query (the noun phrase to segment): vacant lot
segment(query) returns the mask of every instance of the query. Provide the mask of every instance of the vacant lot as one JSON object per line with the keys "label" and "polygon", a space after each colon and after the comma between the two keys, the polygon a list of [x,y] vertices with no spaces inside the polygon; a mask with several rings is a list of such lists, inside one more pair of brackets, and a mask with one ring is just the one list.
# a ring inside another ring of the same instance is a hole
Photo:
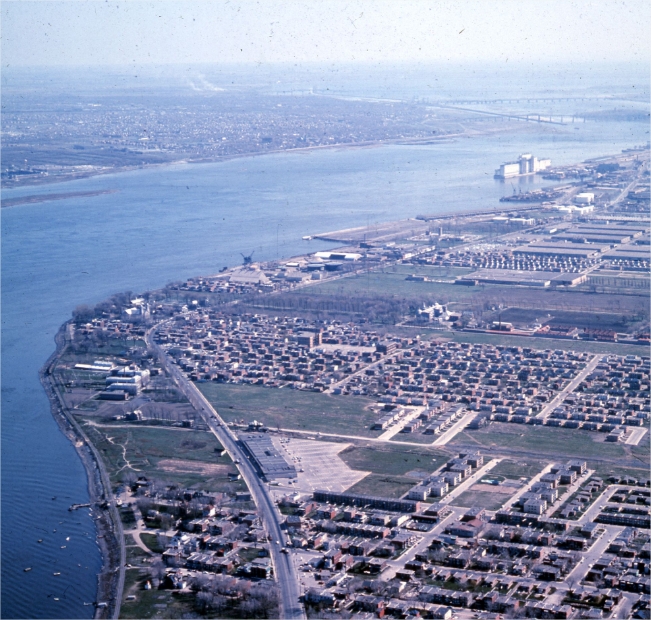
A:
{"label": "vacant lot", "polygon": [[[394,476],[403,476],[410,472],[422,472],[427,475],[442,465],[449,457],[445,453],[427,448],[414,446],[414,448],[398,445],[382,444],[377,447],[368,447],[350,446],[338,455],[353,469]],[[413,486],[418,480],[417,475],[410,476]]]}
{"label": "vacant lot", "polygon": [[377,474],[370,474],[348,489],[348,493],[394,498],[399,498],[417,483],[417,480],[402,476],[389,476]]}
{"label": "vacant lot", "polygon": [[522,477],[531,478],[539,473],[548,465],[548,461],[540,461],[528,458],[521,460],[514,460],[504,459],[494,467],[486,477],[489,478],[496,478],[501,479],[500,477],[509,479],[518,480]]}
{"label": "vacant lot", "polygon": [[426,435],[420,432],[410,433],[406,433],[400,432],[391,437],[389,441],[401,442],[405,442],[422,445],[430,445],[439,437],[436,435]]}
{"label": "vacant lot", "polygon": [[[365,297],[372,296],[391,297],[395,296],[406,299],[434,298],[449,301],[466,298],[473,295],[472,287],[461,287],[452,283],[456,276],[468,273],[470,269],[454,269],[409,265],[403,265],[389,268],[385,271],[372,271],[361,275],[344,278],[303,289],[295,293],[302,295],[308,294],[326,296],[330,295],[345,296],[358,296]],[[435,279],[448,280],[450,283],[422,281],[411,281],[405,279],[411,274],[418,274]]]}
{"label": "vacant lot", "polygon": [[476,506],[490,510],[497,510],[503,505],[516,490],[515,488],[510,489],[507,493],[496,492],[501,487],[495,487],[495,490],[489,491],[479,490],[475,490],[475,486],[457,497],[450,504],[456,506],[471,507]]}
{"label": "vacant lot", "polygon": [[499,449],[503,447],[513,450],[529,451],[539,458],[541,453],[549,454],[549,459],[582,457],[588,459],[600,459],[604,457],[625,457],[625,449],[621,445],[605,443],[603,434],[583,430],[501,423],[494,422],[489,426],[482,429],[470,431],[466,430],[455,437],[449,445],[474,443],[487,448],[491,448],[499,453]]}
{"label": "vacant lot", "polygon": [[591,341],[566,340],[547,338],[525,337],[466,332],[442,333],[446,337],[451,336],[453,341],[471,343],[526,347],[541,350],[547,349],[595,353],[602,353],[622,355],[644,355],[647,350],[644,346]]}
{"label": "vacant lot", "polygon": [[148,478],[200,489],[220,491],[229,490],[239,490],[244,488],[243,482],[229,483],[228,474],[237,471],[228,455],[219,457],[214,450],[222,448],[216,438],[209,432],[135,426],[110,427],[88,423],[84,426],[88,435],[100,452],[103,458],[113,482],[117,483],[135,476],[144,476]]}
{"label": "vacant lot", "polygon": [[226,422],[249,423],[255,419],[272,428],[278,427],[292,429],[366,437],[377,437],[382,431],[369,431],[370,427],[377,417],[370,407],[375,401],[363,397],[337,396],[327,394],[286,389],[275,389],[256,386],[209,383],[200,383],[196,385],[216,409]]}
{"label": "vacant lot", "polygon": [[483,317],[487,320],[498,320],[500,314],[502,320],[519,325],[527,325],[537,321],[543,324],[548,324],[552,326],[574,326],[581,328],[613,330],[619,332],[624,332],[639,322],[625,315],[600,312],[584,312],[557,310],[552,312],[518,308],[508,308],[499,313],[495,312],[493,316]]}

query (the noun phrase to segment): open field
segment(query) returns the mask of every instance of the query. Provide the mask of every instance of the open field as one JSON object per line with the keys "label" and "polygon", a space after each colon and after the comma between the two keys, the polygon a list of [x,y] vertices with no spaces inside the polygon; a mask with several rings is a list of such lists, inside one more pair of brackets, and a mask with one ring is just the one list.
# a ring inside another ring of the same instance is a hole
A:
{"label": "open field", "polygon": [[601,353],[623,355],[645,355],[649,348],[638,345],[591,341],[554,339],[548,338],[525,337],[469,332],[443,332],[441,336],[450,337],[456,342],[460,342],[497,345],[527,347],[534,349],[545,350],[545,349],[595,353]]}
{"label": "open field", "polygon": [[[450,301],[472,297],[474,293],[471,287],[461,287],[451,283],[410,281],[405,279],[409,274],[416,273],[423,275],[428,275],[421,271],[420,267],[408,265],[409,269],[396,271],[391,268],[386,271],[372,271],[361,275],[344,278],[310,287],[297,290],[295,294],[321,296],[340,296],[367,297],[371,296],[392,297],[396,296],[409,300],[419,300],[424,298]],[[455,276],[437,275],[432,274],[431,277],[453,280]]]}
{"label": "open field", "polygon": [[399,432],[389,439],[389,441],[396,441],[413,443],[417,445],[431,445],[440,435],[426,435],[420,432],[408,433]]}
{"label": "open field", "polygon": [[[414,265],[399,265],[371,271],[358,275],[325,282],[295,291],[291,295],[366,297],[370,296],[402,298],[408,300],[430,298],[444,303],[455,302],[466,302],[485,309],[500,305],[521,309],[554,314],[577,313],[608,313],[612,315],[649,318],[648,301],[645,296],[624,296],[606,293],[600,294],[573,289],[556,290],[498,285],[459,286],[451,283],[457,276],[469,273],[471,269]],[[449,282],[425,282],[411,281],[404,279],[411,274],[424,275],[436,280],[448,280]]]}
{"label": "open field", "polygon": [[[189,617],[193,610],[195,598],[194,593],[182,593],[169,590],[160,590],[156,589],[144,590],[143,585],[147,578],[147,574],[141,575],[137,569],[128,569],[125,581],[125,599],[122,604],[119,617],[128,619],[165,618],[176,618]],[[126,600],[126,596],[135,596],[134,600]]]}
{"label": "open field", "polygon": [[[417,446],[411,447],[386,444],[382,444],[377,447],[350,446],[338,454],[346,464],[353,469],[394,476],[403,476],[410,472],[421,472],[427,475],[442,465],[450,457],[446,453],[427,448]],[[419,477],[414,476],[412,480],[415,485]]]}
{"label": "open field", "polygon": [[454,498],[450,505],[454,506],[471,507],[476,506],[490,510],[497,510],[502,506],[517,489],[515,488],[510,488],[507,493],[499,492],[501,487],[495,487],[495,490],[489,491],[479,490],[475,490],[475,484],[469,490]]}
{"label": "open field", "polygon": [[348,493],[394,498],[399,498],[418,482],[416,480],[402,476],[390,476],[378,474],[370,474],[348,489]]}
{"label": "open field", "polygon": [[501,320],[518,325],[528,325],[537,321],[543,324],[548,324],[552,326],[574,326],[581,328],[612,330],[619,332],[626,332],[639,321],[625,315],[600,312],[587,312],[556,310],[552,312],[543,312],[532,309],[525,309],[512,307],[494,313],[490,320],[498,320],[501,315]]}
{"label": "open field", "polygon": [[117,483],[129,476],[142,476],[193,488],[218,491],[229,490],[244,490],[244,484],[240,481],[232,483],[228,478],[228,473],[237,471],[228,455],[217,456],[215,449],[221,449],[221,445],[211,433],[200,431],[188,431],[182,432],[173,428],[134,426],[106,427],[84,422],[83,418],[79,420],[104,459],[112,481]]}
{"label": "open field", "polygon": [[341,396],[312,392],[284,389],[273,389],[256,386],[210,383],[197,383],[198,387],[226,422],[249,423],[255,419],[272,428],[278,427],[292,429],[372,437],[378,436],[381,431],[370,431],[370,426],[378,417],[369,407],[376,401],[361,397]]}
{"label": "open field", "polygon": [[604,442],[605,434],[577,429],[571,429],[494,422],[487,427],[472,431],[466,430],[459,434],[451,441],[450,445],[474,443],[478,448],[491,449],[499,453],[500,447],[506,447],[511,450],[519,449],[531,452],[533,458],[540,457],[541,453],[548,453],[550,460],[562,458],[574,458],[599,459],[605,457],[625,457],[626,453],[624,446]]}
{"label": "open field", "polygon": [[492,478],[503,477],[509,479],[518,480],[522,477],[531,478],[541,472],[548,463],[545,461],[538,461],[527,458],[520,460],[515,460],[503,459],[490,472],[487,477]]}

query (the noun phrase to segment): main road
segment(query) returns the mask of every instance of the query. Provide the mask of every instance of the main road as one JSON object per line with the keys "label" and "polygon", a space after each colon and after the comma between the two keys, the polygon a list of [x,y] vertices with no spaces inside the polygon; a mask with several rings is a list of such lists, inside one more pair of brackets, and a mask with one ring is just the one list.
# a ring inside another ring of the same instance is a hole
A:
{"label": "main road", "polygon": [[145,339],[148,347],[157,353],[162,365],[194,407],[200,414],[236,464],[250,491],[264,523],[270,540],[270,550],[276,578],[280,589],[281,599],[280,617],[286,619],[302,619],[306,617],[300,599],[299,581],[290,553],[282,553],[281,549],[284,545],[284,536],[281,529],[280,514],[276,507],[265,483],[260,477],[245,453],[237,437],[227,426],[217,412],[199,390],[193,382],[189,381],[177,367],[171,364],[166,354],[154,341],[152,337],[153,333],[162,323],[147,330]]}

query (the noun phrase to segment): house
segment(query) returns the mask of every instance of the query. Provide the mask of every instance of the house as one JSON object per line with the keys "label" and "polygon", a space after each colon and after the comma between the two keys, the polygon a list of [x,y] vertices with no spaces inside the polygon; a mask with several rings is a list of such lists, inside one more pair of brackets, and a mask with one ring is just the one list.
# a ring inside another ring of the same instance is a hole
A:
{"label": "house", "polygon": [[463,538],[476,538],[486,526],[485,522],[478,519],[472,519],[466,522],[458,522],[446,528],[446,532],[453,536],[457,536]]}

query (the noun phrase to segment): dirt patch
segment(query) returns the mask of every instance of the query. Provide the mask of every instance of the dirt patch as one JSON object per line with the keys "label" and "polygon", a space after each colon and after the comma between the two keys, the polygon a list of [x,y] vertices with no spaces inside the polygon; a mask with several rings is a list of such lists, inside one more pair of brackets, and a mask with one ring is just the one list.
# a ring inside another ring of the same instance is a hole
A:
{"label": "dirt patch", "polygon": [[208,445],[207,442],[199,441],[186,440],[181,443],[181,447],[190,450],[197,450],[205,448]]}
{"label": "dirt patch", "polygon": [[229,465],[212,464],[192,461],[173,459],[164,459],[159,461],[157,467],[164,471],[176,473],[191,473],[212,476],[225,476],[232,470]]}
{"label": "dirt patch", "polygon": [[474,485],[468,490],[474,491],[487,492],[491,492],[500,494],[511,495],[518,489],[512,488],[486,484],[478,483]]}

